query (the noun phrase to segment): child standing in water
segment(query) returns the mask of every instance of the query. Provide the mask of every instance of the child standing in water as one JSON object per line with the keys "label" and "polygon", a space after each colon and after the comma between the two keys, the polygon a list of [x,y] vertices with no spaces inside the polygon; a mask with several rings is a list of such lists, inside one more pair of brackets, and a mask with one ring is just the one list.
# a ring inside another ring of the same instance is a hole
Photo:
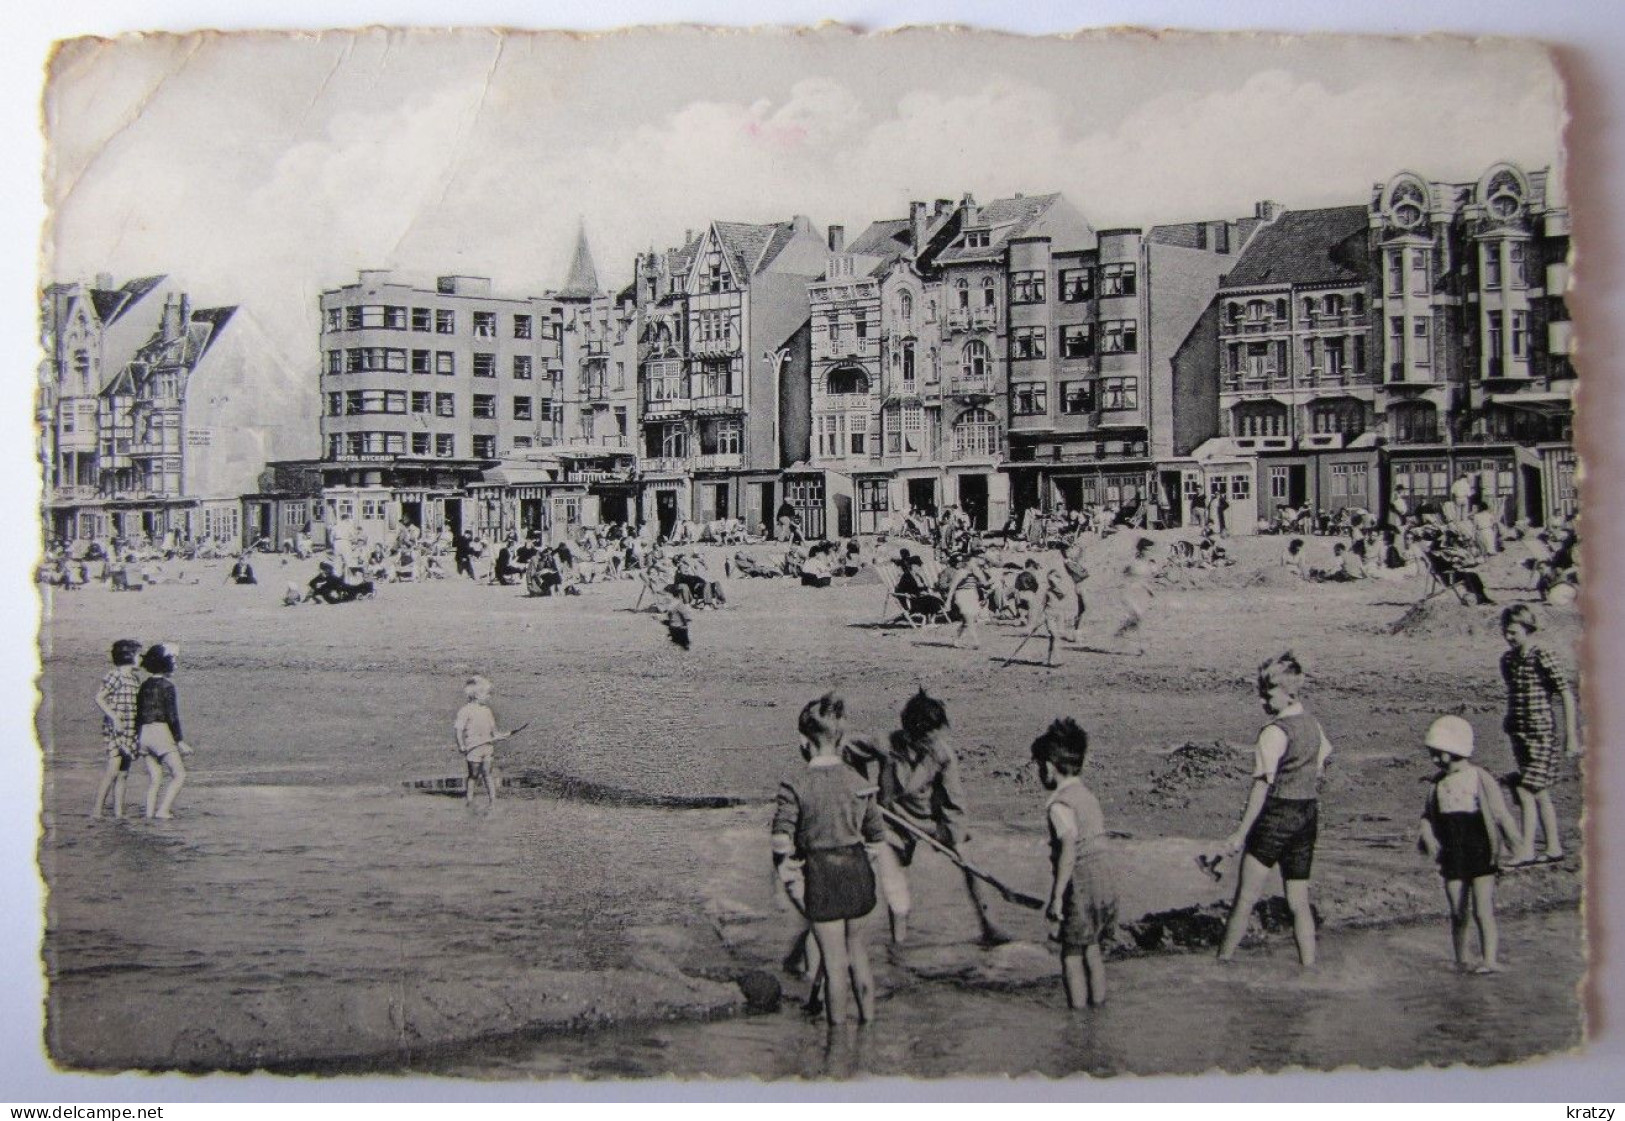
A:
{"label": "child standing in water", "polygon": [[1301,966],[1312,967],[1316,956],[1316,932],[1309,897],[1309,883],[1318,828],[1318,792],[1321,778],[1331,747],[1318,721],[1307,713],[1297,697],[1305,681],[1302,663],[1290,650],[1260,666],[1256,689],[1270,720],[1257,739],[1254,780],[1240,824],[1224,844],[1227,852],[1244,850],[1235,898],[1227,923],[1218,959],[1231,960],[1245,933],[1270,869],[1279,864]]}
{"label": "child standing in water", "polygon": [[137,640],[122,639],[115,642],[110,650],[113,668],[104,678],[94,701],[103,714],[103,739],[106,756],[105,770],[91,814],[93,818],[101,818],[109,792],[113,794],[113,814],[122,819],[128,775],[138,754],[136,715],[140,681],[135,665],[142,646]]}
{"label": "child standing in water", "polygon": [[[146,760],[149,778],[145,810],[146,818],[171,819],[173,803],[188,777],[183,757],[193,751],[184,741],[178,709],[178,695],[170,676],[176,668],[176,650],[160,644],[149,648],[142,656],[141,667],[149,676],[141,684],[137,693],[136,722],[138,748]],[[160,799],[160,789],[167,773],[169,782]]]}
{"label": "child standing in water", "polygon": [[466,680],[464,689],[467,702],[459,711],[454,722],[454,732],[457,749],[463,754],[467,768],[465,784],[465,803],[472,801],[476,781],[483,781],[489,805],[495,807],[494,746],[499,738],[494,714],[488,704],[492,686],[483,676],[473,675]]}
{"label": "child standing in water", "polygon": [[1052,885],[1046,911],[1047,918],[1060,924],[1062,978],[1071,1009],[1103,1005],[1107,996],[1101,942],[1116,925],[1117,903],[1109,861],[1105,823],[1097,798],[1081,783],[1081,770],[1089,744],[1085,730],[1070,719],[1056,720],[1030,747],[1044,788],[1053,792],[1046,803],[1052,874]]}
{"label": "child standing in water", "polygon": [[804,706],[798,722],[805,764],[780,783],[771,831],[773,860],[789,896],[810,923],[823,965],[826,991],[824,1005],[829,1024],[844,1023],[854,1001],[861,1021],[874,1020],[874,982],[864,942],[864,920],[876,906],[876,888],[870,853],[882,843],[884,835],[876,788],[844,762],[841,751],[844,734],[844,701],[832,692]]}
{"label": "child standing in water", "polygon": [[[1507,713],[1504,723],[1519,769],[1517,793],[1522,813],[1522,833],[1513,865],[1561,862],[1564,852],[1550,787],[1557,779],[1561,760],[1552,701],[1555,697],[1562,705],[1564,716],[1564,749],[1570,757],[1580,754],[1575,698],[1559,665],[1550,653],[1531,641],[1539,626],[1529,606],[1521,604],[1506,608],[1501,615],[1502,634],[1509,648],[1501,657],[1500,670],[1507,689]],[[1536,858],[1536,834],[1544,834],[1544,855]]]}
{"label": "child standing in water", "polygon": [[1473,727],[1458,716],[1444,716],[1432,722],[1424,742],[1438,771],[1427,798],[1420,829],[1419,847],[1438,863],[1447,896],[1456,969],[1468,971],[1466,955],[1469,917],[1476,921],[1482,958],[1474,973],[1494,973],[1503,970],[1498,958],[1498,931],[1494,911],[1494,890],[1497,871],[1497,837],[1503,837],[1515,849],[1522,837],[1494,778],[1468,761],[1474,752]]}

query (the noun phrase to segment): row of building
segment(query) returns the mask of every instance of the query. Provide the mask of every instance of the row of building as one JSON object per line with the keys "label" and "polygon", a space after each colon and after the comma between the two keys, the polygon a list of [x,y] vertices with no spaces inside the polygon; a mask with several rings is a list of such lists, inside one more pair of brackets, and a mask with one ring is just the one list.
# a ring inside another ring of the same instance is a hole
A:
{"label": "row of building", "polygon": [[[1061,194],[912,202],[907,216],[874,222],[849,242],[839,225],[820,232],[803,216],[765,225],[715,221],[669,249],[638,254],[630,286],[603,291],[583,234],[563,288],[535,297],[503,298],[483,278],[447,276],[428,289],[373,270],[320,297],[319,455],[275,461],[240,498],[243,535],[278,539],[312,519],[357,524],[377,536],[402,522],[503,533],[615,520],[672,525],[731,517],[769,526],[787,501],[813,536],[879,532],[909,510],[958,504],[984,529],[1031,509],[1150,502],[1167,525],[1188,522],[1194,498],[1225,496],[1237,529],[1270,519],[1280,506],[1381,510],[1400,485],[1415,503],[1445,498],[1453,479],[1470,472],[1504,520],[1545,524],[1575,511],[1566,210],[1548,196],[1548,175],[1498,163],[1473,183],[1440,182],[1402,171],[1354,205],[1294,211],[1263,201],[1247,216],[1099,231]],[[176,421],[176,474],[147,437],[122,442],[167,345],[202,368],[229,313],[177,310],[130,355],[105,340],[140,336],[101,288],[57,290],[52,375],[42,399],[58,533],[82,534],[85,511],[159,495],[203,516],[232,497],[185,489],[192,420]],[[97,372],[81,371],[72,335],[90,309],[104,336]]]}

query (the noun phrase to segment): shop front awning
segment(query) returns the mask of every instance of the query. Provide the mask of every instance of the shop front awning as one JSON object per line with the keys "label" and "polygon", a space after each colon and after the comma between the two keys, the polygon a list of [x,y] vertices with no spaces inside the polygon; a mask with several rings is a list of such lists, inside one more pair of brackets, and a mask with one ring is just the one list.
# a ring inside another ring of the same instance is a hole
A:
{"label": "shop front awning", "polygon": [[1490,393],[1487,399],[1490,404],[1506,407],[1523,409],[1545,416],[1563,415],[1573,412],[1573,401],[1570,394],[1557,391],[1514,393]]}

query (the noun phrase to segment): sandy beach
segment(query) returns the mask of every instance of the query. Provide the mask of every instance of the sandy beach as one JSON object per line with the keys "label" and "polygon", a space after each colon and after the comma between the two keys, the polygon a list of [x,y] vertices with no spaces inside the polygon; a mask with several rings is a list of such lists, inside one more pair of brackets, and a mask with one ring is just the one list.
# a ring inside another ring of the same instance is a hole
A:
{"label": "sandy beach", "polygon": [[[280,588],[314,566],[259,557],[259,587],[226,586],[224,562],[167,566],[174,582],[123,595],[95,586],[48,601],[40,722],[47,781],[41,860],[50,892],[44,958],[50,986],[47,1048],[61,1066],[88,1069],[431,1069],[490,1077],[562,1071],[467,1061],[475,1041],[556,1039],[674,1020],[705,1024],[745,1012],[738,977],[767,970],[799,997],[805,985],[779,972],[797,920],[775,893],[765,834],[777,777],[796,761],[793,723],[800,704],[833,686],[846,694],[853,729],[881,736],[920,685],[947,703],[969,790],[976,856],[1008,883],[1040,895],[1046,880],[1041,789],[1027,759],[1030,740],[1061,714],[1082,721],[1094,742],[1085,772],[1122,850],[1125,973],[1153,986],[1195,968],[1186,952],[1211,947],[1231,885],[1204,877],[1193,858],[1234,826],[1247,791],[1251,744],[1262,721],[1251,678],[1259,661],[1290,646],[1311,663],[1308,702],[1337,748],[1325,782],[1314,892],[1328,950],[1320,982],[1336,987],[1340,933],[1422,920],[1391,937],[1417,983],[1476,986],[1475,1001],[1551,1004],[1524,1034],[1511,1016],[1488,1053],[1469,1032],[1435,1061],[1507,1061],[1579,1042],[1581,775],[1571,764],[1556,790],[1569,862],[1503,875],[1498,892],[1504,915],[1568,914],[1511,940],[1512,982],[1453,977],[1439,879],[1412,843],[1431,767],[1418,744],[1430,720],[1450,711],[1475,725],[1480,763],[1497,775],[1514,769],[1503,734],[1497,607],[1464,607],[1446,593],[1419,606],[1421,580],[1306,585],[1275,566],[1281,538],[1234,541],[1235,568],[1179,573],[1159,586],[1133,656],[1113,646],[1125,534],[1094,545],[1085,637],[1045,669],[1039,642],[1006,667],[1021,632],[985,625],[980,652],[952,648],[953,627],[890,627],[884,589],[870,574],[817,591],[783,580],[725,579],[729,607],[695,614],[692,650],[673,647],[626,580],[588,586],[582,596],[529,600],[521,590],[460,581],[383,587],[375,599],[341,607],[281,607]],[[1010,907],[999,912],[1017,941],[992,951],[974,948],[975,921],[945,862],[921,858],[915,940],[881,964],[882,1018],[959,1017],[1002,1000],[1059,999],[1053,952],[1040,916]],[[102,760],[93,696],[115,637],[179,643],[177,676],[194,774],[171,822],[88,820]],[[500,726],[531,725],[498,753],[499,769],[517,781],[492,812],[420,788],[460,772],[448,731],[469,672],[490,677]],[[1230,1008],[1293,971],[1289,941],[1262,927],[1244,954],[1262,958],[1223,991]],[[1110,1072],[1140,1067],[1082,1049],[1037,1059],[995,1053],[989,1069]],[[1537,605],[1542,643],[1575,670],[1578,610]],[[1397,1061],[1376,1038],[1280,1058],[1310,1065]],[[775,1015],[773,1054],[822,1047],[822,1033],[788,1007]],[[1485,566],[1499,604],[1533,598],[1511,553]],[[1189,1065],[1270,1065],[1270,1055],[1241,1046],[1220,1056],[1194,1052]],[[766,1058],[744,1074],[841,1073]],[[659,1072],[660,1059],[599,1071],[607,1075]],[[1392,932],[1359,933],[1369,959]],[[1329,561],[1330,541],[1315,539],[1313,563]]]}

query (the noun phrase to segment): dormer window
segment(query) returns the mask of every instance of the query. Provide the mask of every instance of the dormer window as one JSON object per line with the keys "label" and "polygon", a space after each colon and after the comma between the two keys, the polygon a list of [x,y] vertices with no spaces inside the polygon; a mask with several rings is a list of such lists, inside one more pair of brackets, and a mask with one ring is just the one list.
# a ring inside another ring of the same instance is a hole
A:
{"label": "dormer window", "polygon": [[729,276],[720,250],[712,250],[706,257],[702,271],[702,286],[704,291],[712,293],[730,290]]}
{"label": "dormer window", "polygon": [[987,248],[990,243],[990,231],[986,229],[978,229],[976,230],[967,230],[964,235],[964,248],[971,249]]}
{"label": "dormer window", "polygon": [[1421,225],[1426,215],[1426,197],[1421,185],[1409,179],[1400,183],[1391,193],[1389,203],[1389,211],[1394,224],[1403,229],[1411,230]]}

